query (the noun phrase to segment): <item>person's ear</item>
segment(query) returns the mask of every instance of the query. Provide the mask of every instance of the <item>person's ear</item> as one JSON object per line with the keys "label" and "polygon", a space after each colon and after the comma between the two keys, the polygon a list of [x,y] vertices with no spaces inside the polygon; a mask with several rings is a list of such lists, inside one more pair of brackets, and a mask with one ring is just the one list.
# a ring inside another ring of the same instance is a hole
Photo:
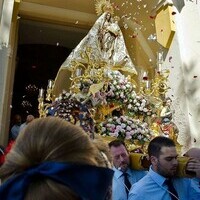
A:
{"label": "person's ear", "polygon": [[157,165],[158,161],[158,158],[154,156],[150,156],[150,160],[152,165]]}

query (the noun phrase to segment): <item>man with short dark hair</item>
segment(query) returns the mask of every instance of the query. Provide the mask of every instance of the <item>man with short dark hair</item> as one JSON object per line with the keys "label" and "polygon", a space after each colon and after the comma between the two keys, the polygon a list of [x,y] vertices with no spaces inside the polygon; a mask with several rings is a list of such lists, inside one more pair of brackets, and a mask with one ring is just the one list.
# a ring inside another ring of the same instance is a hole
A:
{"label": "man with short dark hair", "polygon": [[133,185],[130,191],[128,200],[188,200],[200,200],[200,189],[193,183],[191,179],[185,178],[179,178],[175,177],[178,165],[177,155],[178,156],[176,149],[175,144],[172,139],[165,137],[159,136],[150,141],[148,148],[148,152],[150,161],[151,161],[151,165],[148,174],[143,178],[139,181]]}
{"label": "man with short dark hair", "polygon": [[132,184],[136,182],[146,175],[146,171],[133,170],[129,168],[130,163],[129,154],[124,142],[121,140],[117,139],[109,143],[109,147],[114,167],[113,169],[114,171],[113,183],[112,188],[113,196],[113,200],[127,200],[129,191]]}

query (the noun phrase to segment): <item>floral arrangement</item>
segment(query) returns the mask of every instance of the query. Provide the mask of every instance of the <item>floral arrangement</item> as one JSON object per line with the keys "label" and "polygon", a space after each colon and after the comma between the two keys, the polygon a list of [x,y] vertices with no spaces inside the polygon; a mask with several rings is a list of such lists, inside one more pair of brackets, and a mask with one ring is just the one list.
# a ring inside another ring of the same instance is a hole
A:
{"label": "floral arrangement", "polygon": [[153,132],[148,128],[148,124],[147,123],[143,123],[139,120],[136,120],[131,118],[127,116],[121,116],[119,117],[115,116],[111,118],[110,118],[103,122],[99,124],[99,130],[101,135],[104,136],[110,136],[119,138],[125,140],[130,140],[134,142],[134,140],[139,141],[140,143],[149,142],[153,135]]}
{"label": "floral arrangement", "polygon": [[74,98],[73,98],[72,94],[69,93],[65,91],[63,91],[59,96],[59,97],[55,99],[55,100],[52,104],[51,110],[53,111],[53,115],[64,119],[70,122],[74,123],[73,114],[75,110],[79,110],[79,107],[80,103]]}
{"label": "floral arrangement", "polygon": [[90,112],[89,111],[88,105],[83,103],[80,101],[79,101],[82,97],[81,95],[81,97],[74,94],[69,93],[65,91],[63,91],[58,98],[55,99],[51,106],[48,114],[51,115],[64,119],[67,121],[68,121],[75,125],[82,127],[85,132],[92,133],[94,132],[94,122]]}
{"label": "floral arrangement", "polygon": [[129,99],[130,95],[130,94],[135,96],[134,87],[134,85],[128,80],[129,79],[120,73],[121,72],[115,71],[111,71],[110,73],[109,71],[108,77],[110,80],[108,84],[107,99],[108,102],[114,102],[123,103],[127,103]]}
{"label": "floral arrangement", "polygon": [[128,100],[127,106],[127,110],[130,116],[131,114],[131,116],[138,115],[149,116],[154,117],[155,113],[154,105],[149,102],[148,99],[147,99],[142,95],[135,95],[135,96],[131,94],[129,99]]}
{"label": "floral arrangement", "polygon": [[130,116],[142,115],[145,116],[151,116],[155,114],[155,112],[153,108],[153,104],[150,103],[147,98],[146,98],[142,95],[140,95],[136,94],[134,85],[128,80],[128,78],[121,74],[121,73],[117,71],[113,71],[108,74],[108,76],[111,80],[108,84],[108,90],[106,98],[107,102],[114,102],[123,105],[124,110],[126,110]]}

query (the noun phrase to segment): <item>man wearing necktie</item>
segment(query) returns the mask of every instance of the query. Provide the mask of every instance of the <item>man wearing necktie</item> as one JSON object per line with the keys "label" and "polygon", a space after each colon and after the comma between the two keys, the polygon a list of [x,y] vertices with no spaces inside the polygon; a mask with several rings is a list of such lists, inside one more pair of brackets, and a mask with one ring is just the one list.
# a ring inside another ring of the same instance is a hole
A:
{"label": "man wearing necktie", "polygon": [[138,181],[147,174],[146,173],[145,171],[134,170],[130,169],[129,164],[130,166],[129,154],[123,141],[117,139],[109,143],[109,147],[114,167],[113,166],[114,173],[112,189],[113,200],[127,200],[128,198],[128,194],[132,184]]}
{"label": "man wearing necktie", "polygon": [[175,145],[174,141],[170,138],[159,136],[150,141],[148,148],[148,153],[151,163],[150,169],[146,176],[132,186],[130,192],[129,190],[129,195],[128,200],[200,200],[200,188],[193,184],[192,180],[188,178],[180,178],[176,177],[177,168],[178,166],[178,162],[177,158],[178,156]]}

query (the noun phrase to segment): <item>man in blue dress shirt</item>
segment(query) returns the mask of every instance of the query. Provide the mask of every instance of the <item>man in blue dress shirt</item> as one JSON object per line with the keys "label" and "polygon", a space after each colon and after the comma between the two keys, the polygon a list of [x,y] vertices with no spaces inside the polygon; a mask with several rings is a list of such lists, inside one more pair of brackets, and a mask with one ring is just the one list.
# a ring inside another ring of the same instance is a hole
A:
{"label": "man in blue dress shirt", "polygon": [[[132,184],[137,182],[139,180],[146,175],[146,171],[133,170],[129,168],[130,163],[129,154],[126,147],[124,142],[120,140],[117,139],[109,143],[109,147],[114,167],[113,166],[114,173],[112,189],[112,193],[113,197],[112,200],[127,200],[128,198],[128,193]],[[125,179],[127,178],[128,180]]]}
{"label": "man in blue dress shirt", "polygon": [[[128,200],[170,200],[174,199],[181,200],[200,200],[200,189],[194,183],[191,179],[187,178],[179,178],[175,177],[177,169],[178,164],[177,157],[178,156],[174,142],[170,138],[160,136],[155,138],[149,143],[148,150],[149,157],[151,162],[151,166],[149,171],[146,176],[136,183],[132,185],[131,189],[129,193],[129,197]],[[168,180],[172,181],[170,185],[176,190],[172,195],[172,190],[170,190],[167,184]]]}
{"label": "man in blue dress shirt", "polygon": [[14,124],[11,129],[10,138],[11,140],[15,140],[17,137],[20,131],[21,121],[21,116],[18,114],[17,113],[14,117]]}

